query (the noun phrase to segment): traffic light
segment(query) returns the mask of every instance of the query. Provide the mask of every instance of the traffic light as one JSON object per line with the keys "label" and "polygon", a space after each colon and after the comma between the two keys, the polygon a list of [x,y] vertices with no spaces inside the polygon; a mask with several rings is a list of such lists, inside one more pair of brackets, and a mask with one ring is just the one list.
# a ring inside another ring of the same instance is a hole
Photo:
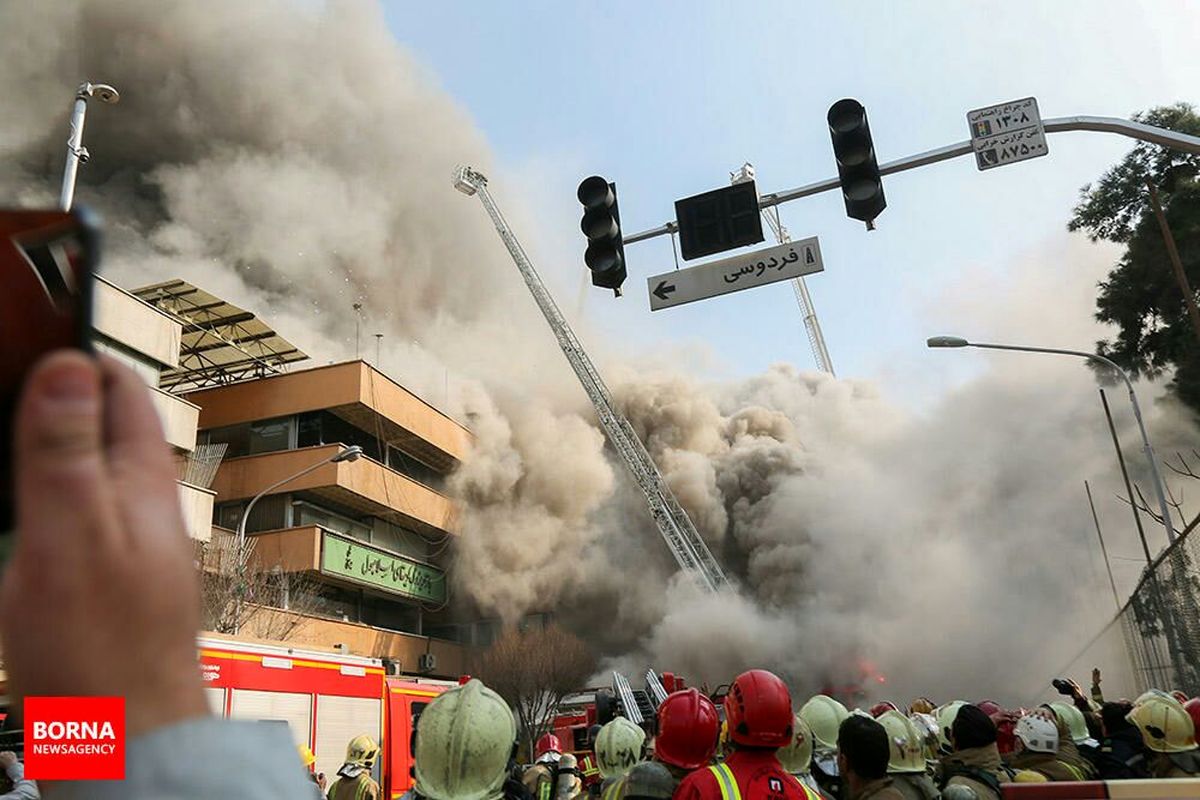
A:
{"label": "traffic light", "polygon": [[831,105],[827,117],[845,205],[848,216],[866,222],[869,228],[873,228],[872,222],[887,206],[865,109],[858,101],[848,98]]}
{"label": "traffic light", "polygon": [[583,180],[578,187],[577,196],[585,208],[580,227],[589,242],[583,259],[592,273],[592,285],[611,289],[620,297],[620,288],[627,275],[615,184],[600,176],[592,176]]}

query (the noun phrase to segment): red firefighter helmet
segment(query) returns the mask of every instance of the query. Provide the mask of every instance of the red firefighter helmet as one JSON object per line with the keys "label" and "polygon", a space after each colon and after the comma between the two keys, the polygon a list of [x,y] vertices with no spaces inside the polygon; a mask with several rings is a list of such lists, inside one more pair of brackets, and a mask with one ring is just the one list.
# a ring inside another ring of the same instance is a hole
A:
{"label": "red firefighter helmet", "polygon": [[1197,732],[1200,732],[1200,696],[1189,700],[1184,704],[1184,708],[1192,719]]}
{"label": "red firefighter helmet", "polygon": [[554,734],[546,734],[538,739],[535,748],[535,759],[540,759],[548,753],[552,753],[560,755],[563,753],[560,739]]}
{"label": "red firefighter helmet", "polygon": [[877,718],[888,711],[899,711],[898,707],[893,703],[889,701],[883,701],[872,706],[869,711],[872,718]]}
{"label": "red firefighter helmet", "polygon": [[983,700],[974,705],[990,717],[1003,712],[1004,710],[1000,704],[993,700]]}
{"label": "red firefighter helmet", "polygon": [[716,749],[720,723],[716,707],[709,698],[693,687],[670,694],[658,707],[658,732],[655,742],[655,758],[667,764],[687,770],[695,770],[707,765]]}
{"label": "red firefighter helmet", "polygon": [[753,747],[776,748],[787,745],[792,741],[794,719],[789,691],[781,679],[769,671],[757,669],[742,673],[735,679],[724,701],[725,714],[730,738],[735,743]]}

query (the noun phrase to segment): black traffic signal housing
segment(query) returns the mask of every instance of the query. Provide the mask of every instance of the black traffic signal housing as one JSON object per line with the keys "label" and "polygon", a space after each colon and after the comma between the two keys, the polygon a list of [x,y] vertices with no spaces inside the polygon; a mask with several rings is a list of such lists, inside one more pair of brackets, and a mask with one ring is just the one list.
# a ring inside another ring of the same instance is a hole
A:
{"label": "black traffic signal housing", "polygon": [[887,207],[878,164],[865,108],[856,100],[847,98],[834,103],[829,109],[827,118],[847,215],[852,218],[866,222],[869,229],[873,229],[873,220]]}
{"label": "black traffic signal housing", "polygon": [[682,259],[688,260],[764,241],[758,195],[755,182],[750,180],[676,201],[675,209],[680,239]]}
{"label": "black traffic signal housing", "polygon": [[592,272],[592,284],[598,287],[612,289],[615,295],[620,296],[620,288],[627,276],[619,211],[615,184],[600,176],[592,176],[583,180],[578,187],[577,196],[584,207],[581,228],[588,242],[584,257],[585,263]]}

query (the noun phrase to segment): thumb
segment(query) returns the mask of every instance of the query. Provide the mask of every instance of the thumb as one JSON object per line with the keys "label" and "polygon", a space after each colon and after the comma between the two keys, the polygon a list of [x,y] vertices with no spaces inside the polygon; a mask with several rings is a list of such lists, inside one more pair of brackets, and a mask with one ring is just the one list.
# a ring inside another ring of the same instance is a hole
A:
{"label": "thumb", "polygon": [[28,555],[54,553],[58,559],[73,551],[87,551],[71,545],[95,525],[105,498],[106,473],[103,451],[103,421],[100,373],[94,361],[80,351],[60,351],[50,355],[37,364],[26,381],[14,422],[15,501],[19,551],[28,551]]}

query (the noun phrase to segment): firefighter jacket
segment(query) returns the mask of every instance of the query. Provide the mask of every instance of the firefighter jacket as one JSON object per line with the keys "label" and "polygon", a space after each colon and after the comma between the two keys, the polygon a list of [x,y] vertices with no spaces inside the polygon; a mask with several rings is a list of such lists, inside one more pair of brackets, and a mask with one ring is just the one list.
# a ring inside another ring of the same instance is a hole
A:
{"label": "firefighter jacket", "polygon": [[889,774],[892,781],[892,787],[907,800],[937,800],[939,793],[932,779],[927,774],[907,773]]}
{"label": "firefighter jacket", "polygon": [[1009,774],[1002,762],[997,746],[993,743],[981,747],[959,750],[946,757],[939,766],[937,783],[942,792],[950,785],[964,785],[974,790],[981,800],[1001,800],[1000,784],[1009,780]]}
{"label": "firefighter jacket", "polygon": [[327,796],[328,800],[381,800],[381,791],[379,785],[370,776],[368,772],[362,771],[352,778],[342,776],[337,778],[328,789]]}
{"label": "firefighter jacket", "polygon": [[1156,778],[1192,778],[1200,775],[1200,751],[1194,750],[1180,753],[1153,753],[1150,763],[1151,777]]}
{"label": "firefighter jacket", "polygon": [[1074,766],[1058,758],[1056,754],[1042,753],[1027,751],[1013,757],[1010,761],[1010,766],[1016,771],[1027,770],[1040,773],[1051,781],[1085,781],[1084,773]]}
{"label": "firefighter jacket", "polygon": [[781,766],[773,749],[737,748],[723,763],[691,772],[680,784],[674,796],[674,800],[820,800],[820,795],[803,784]]}
{"label": "firefighter jacket", "polygon": [[524,773],[523,783],[533,800],[551,800],[554,796],[556,777],[554,769],[545,763],[531,765]]}
{"label": "firefighter jacket", "polygon": [[869,783],[863,786],[858,793],[849,792],[846,800],[904,800],[904,795],[895,786],[892,778],[883,778]]}
{"label": "firefighter jacket", "polygon": [[1104,739],[1095,760],[1101,780],[1135,779],[1148,777],[1147,760],[1140,731],[1135,727],[1129,726]]}

